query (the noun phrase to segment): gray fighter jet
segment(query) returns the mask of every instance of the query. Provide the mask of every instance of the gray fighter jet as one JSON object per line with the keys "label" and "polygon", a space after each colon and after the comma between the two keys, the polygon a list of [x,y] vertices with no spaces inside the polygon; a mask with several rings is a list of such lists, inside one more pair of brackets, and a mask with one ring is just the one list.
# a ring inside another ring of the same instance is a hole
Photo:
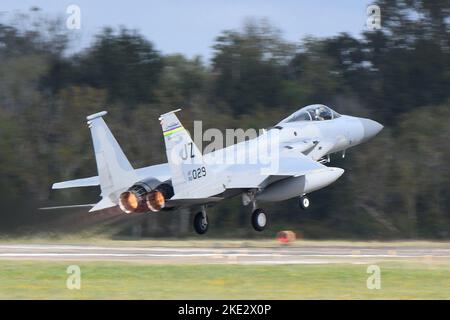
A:
{"label": "gray fighter jet", "polygon": [[[95,204],[75,206],[91,207],[90,212],[117,206],[126,214],[150,212],[150,213],[181,208],[187,208],[198,211],[194,217],[194,228],[197,233],[203,234],[209,229],[206,208],[219,201],[236,196],[241,196],[243,205],[252,205],[251,224],[256,231],[263,231],[267,224],[267,213],[258,205],[263,202],[275,202],[298,197],[301,209],[307,209],[311,204],[306,194],[325,187],[337,180],[344,172],[342,168],[330,167],[324,165],[330,162],[330,154],[341,152],[345,157],[345,150],[366,141],[374,136],[382,130],[382,125],[370,119],[341,115],[324,105],[317,104],[307,106],[295,112],[271,128],[263,131],[259,136],[203,155],[175,114],[180,109],[163,114],[160,118],[165,143],[168,162],[138,169],[133,168],[102,118],[108,113],[104,111],[86,117],[91,131],[98,172],[98,176],[62,182],[53,184],[53,189],[60,189],[77,187],[100,186],[102,200]],[[65,208],[74,206],[44,208],[46,209]]]}

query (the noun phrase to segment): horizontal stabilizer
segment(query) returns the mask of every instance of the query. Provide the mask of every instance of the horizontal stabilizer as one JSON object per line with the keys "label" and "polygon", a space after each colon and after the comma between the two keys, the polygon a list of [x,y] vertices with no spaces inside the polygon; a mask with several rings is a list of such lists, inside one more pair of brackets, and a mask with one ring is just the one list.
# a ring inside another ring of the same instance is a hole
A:
{"label": "horizontal stabilizer", "polygon": [[[135,171],[139,179],[144,179],[150,176],[156,178],[157,180],[164,181],[170,179],[169,169],[167,164],[160,164],[151,166],[137,169]],[[94,177],[82,178],[68,181],[58,182],[53,184],[52,189],[60,189],[82,187],[100,186],[100,181],[98,176],[92,176]]]}
{"label": "horizontal stabilizer", "polygon": [[98,211],[116,206],[117,206],[117,204],[112,202],[109,198],[110,197],[103,197],[101,201],[96,204],[89,212],[93,212]]}
{"label": "horizontal stabilizer", "polygon": [[44,207],[38,209],[40,210],[50,210],[67,209],[78,208],[93,207],[96,205],[94,204],[82,204],[78,205],[70,205],[60,206]]}
{"label": "horizontal stabilizer", "polygon": [[55,183],[52,185],[52,189],[63,189],[67,188],[84,187],[97,186],[100,184],[98,176],[93,177],[78,179],[67,181]]}
{"label": "horizontal stabilizer", "polygon": [[91,208],[88,212],[93,212],[113,207],[117,205],[118,204],[113,203],[108,197],[106,197],[96,204],[84,204],[76,205],[56,206],[39,208],[39,210],[54,210],[65,209],[86,208]]}

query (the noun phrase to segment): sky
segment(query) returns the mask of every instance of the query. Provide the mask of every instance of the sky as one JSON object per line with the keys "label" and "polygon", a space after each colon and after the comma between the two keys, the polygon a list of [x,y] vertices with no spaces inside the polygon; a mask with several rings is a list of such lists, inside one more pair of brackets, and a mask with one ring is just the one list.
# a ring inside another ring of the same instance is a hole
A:
{"label": "sky", "polygon": [[283,37],[287,40],[297,42],[308,35],[323,37],[336,35],[341,32],[347,32],[357,37],[365,28],[367,16],[366,9],[371,1],[359,0],[342,0],[338,1],[328,0],[305,1],[299,0],[179,0],[134,0],[122,1],[100,0],[2,0],[0,4],[0,19],[8,18],[18,11],[26,12],[32,7],[38,7],[47,15],[64,17],[63,22],[69,16],[66,12],[68,6],[74,4],[81,9],[81,26],[79,30],[70,30],[77,34],[71,50],[78,51],[92,43],[94,35],[106,26],[117,27],[121,25],[131,29],[136,29],[155,45],[158,50],[165,54],[181,53],[191,58],[199,54],[208,61],[213,52],[211,47],[216,37],[224,30],[240,29],[247,18],[266,18],[276,27],[282,31]]}

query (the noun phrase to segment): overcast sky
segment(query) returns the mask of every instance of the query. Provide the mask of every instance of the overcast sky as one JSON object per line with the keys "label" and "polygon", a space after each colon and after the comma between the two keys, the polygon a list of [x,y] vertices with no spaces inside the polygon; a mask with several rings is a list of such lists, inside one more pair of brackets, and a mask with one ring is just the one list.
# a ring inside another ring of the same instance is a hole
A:
{"label": "overcast sky", "polygon": [[122,1],[100,0],[0,0],[0,10],[4,18],[10,16],[16,11],[27,11],[30,7],[37,6],[45,13],[67,17],[66,10],[70,4],[78,5],[81,10],[81,30],[73,31],[79,35],[73,50],[78,50],[90,44],[93,36],[105,26],[116,26],[123,25],[128,28],[137,29],[155,44],[156,48],[164,53],[182,53],[190,57],[201,55],[207,59],[211,56],[214,39],[225,29],[239,29],[247,17],[268,18],[270,22],[282,31],[286,40],[297,41],[309,34],[320,37],[335,35],[341,32],[348,32],[356,36],[365,28],[366,18],[366,8],[370,1],[360,0],[342,0],[338,1],[328,0],[305,1],[299,0],[161,0],[134,0]]}

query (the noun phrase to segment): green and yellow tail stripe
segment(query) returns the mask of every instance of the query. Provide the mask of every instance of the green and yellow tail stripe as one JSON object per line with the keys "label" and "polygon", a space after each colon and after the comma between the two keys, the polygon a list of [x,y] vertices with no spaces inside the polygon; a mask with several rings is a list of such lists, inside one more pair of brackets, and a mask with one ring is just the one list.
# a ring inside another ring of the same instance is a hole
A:
{"label": "green and yellow tail stripe", "polygon": [[167,136],[180,131],[184,129],[181,125],[180,127],[178,127],[174,129],[163,132],[163,135],[166,136]]}

